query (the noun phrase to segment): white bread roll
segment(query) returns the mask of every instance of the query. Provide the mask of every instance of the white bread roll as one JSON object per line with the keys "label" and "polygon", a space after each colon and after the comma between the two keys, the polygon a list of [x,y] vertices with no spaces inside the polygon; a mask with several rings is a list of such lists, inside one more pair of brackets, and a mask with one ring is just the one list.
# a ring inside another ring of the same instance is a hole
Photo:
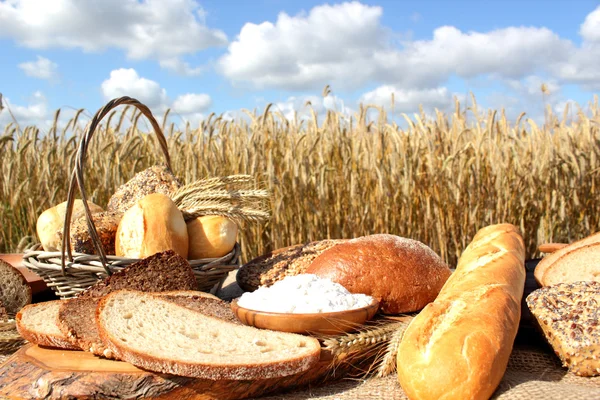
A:
{"label": "white bread roll", "polygon": [[523,239],[515,226],[508,224],[488,226],[480,230],[460,258],[455,272],[445,284],[436,300],[425,307],[409,325],[398,348],[397,362],[399,382],[410,399],[488,399],[492,395],[504,374],[516,335],[520,318],[526,272],[524,265],[525,253]]}
{"label": "white bread roll", "polygon": [[[64,227],[67,201],[56,206],[46,210],[38,217],[36,228],[37,234],[44,251],[60,251],[62,244],[62,237],[61,233]],[[73,211],[71,221],[74,221],[85,214],[83,200],[76,199],[73,206]],[[88,205],[92,214],[104,211],[101,207],[89,201]]]}
{"label": "white bread roll", "polygon": [[172,250],[181,256],[187,259],[188,251],[188,238],[187,227],[181,212],[169,197],[160,193],[155,193],[146,196],[140,200],[123,215],[118,227],[115,242],[116,255],[131,258],[145,258],[163,251]]}
{"label": "white bread roll", "polygon": [[238,227],[236,223],[226,217],[217,215],[208,215],[196,218],[187,222],[187,227],[189,239],[189,247],[188,258],[192,260],[207,258],[216,258],[221,257],[229,253],[234,247],[237,239]]}

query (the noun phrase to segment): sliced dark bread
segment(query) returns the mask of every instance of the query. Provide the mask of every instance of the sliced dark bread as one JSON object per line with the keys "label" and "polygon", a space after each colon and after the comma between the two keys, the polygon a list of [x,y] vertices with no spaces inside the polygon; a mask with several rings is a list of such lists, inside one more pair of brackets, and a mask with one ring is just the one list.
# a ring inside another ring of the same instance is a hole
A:
{"label": "sliced dark bread", "polygon": [[79,349],[72,345],[65,335],[60,331],[56,323],[60,306],[63,301],[59,300],[27,305],[16,314],[16,326],[19,333],[22,337],[32,343],[40,345],[68,349]]}
{"label": "sliced dark bread", "polygon": [[22,308],[31,302],[32,296],[31,288],[20,271],[7,262],[0,260],[0,300],[2,305],[8,314],[13,316]]}
{"label": "sliced dark bread", "polygon": [[197,290],[197,282],[195,276],[191,267],[187,260],[180,256],[172,250],[168,250],[143,259],[115,273],[104,280],[98,282],[82,293],[77,297],[101,297],[113,291],[123,289],[132,289],[141,291],[158,292],[177,290]]}
{"label": "sliced dark bread", "polygon": [[8,315],[4,306],[3,305],[2,301],[0,299],[0,322],[4,322],[8,320]]}
{"label": "sliced dark bread", "polygon": [[[60,308],[57,321],[60,330],[65,335],[71,344],[83,350],[108,358],[114,358],[114,354],[107,348],[100,338],[95,320],[96,308],[101,298],[87,297],[65,300]],[[194,291],[170,291],[156,294],[160,297],[211,316],[236,323],[240,323],[233,313],[229,305],[211,294]]]}
{"label": "sliced dark bread", "polygon": [[318,339],[295,334],[258,329],[249,326],[235,324],[215,318],[176,304],[153,294],[124,290],[109,294],[101,299],[97,309],[96,319],[101,337],[108,347],[120,359],[147,370],[184,376],[216,380],[220,379],[249,380],[281,377],[303,372],[318,363],[321,349]]}

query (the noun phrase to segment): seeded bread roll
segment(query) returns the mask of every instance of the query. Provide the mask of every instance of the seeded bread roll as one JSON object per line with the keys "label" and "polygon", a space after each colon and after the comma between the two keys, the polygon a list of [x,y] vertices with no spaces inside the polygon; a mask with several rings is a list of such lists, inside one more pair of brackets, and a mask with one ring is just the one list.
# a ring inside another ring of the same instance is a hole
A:
{"label": "seeded bread roll", "polygon": [[[60,251],[62,246],[62,231],[64,227],[67,201],[62,203],[43,212],[38,218],[36,226],[37,235],[44,250],[49,252],[52,251]],[[73,206],[73,211],[71,221],[73,221],[84,215],[84,208],[82,200],[76,199]],[[88,205],[92,214],[103,211],[102,207],[88,201]]]}
{"label": "seeded bread roll", "polygon": [[238,271],[236,278],[238,284],[244,291],[253,291],[262,286],[270,286],[276,282],[288,276],[294,276],[300,274],[305,273],[310,263],[324,251],[346,240],[341,239],[335,240],[326,240],[316,241],[305,244],[300,244],[283,249],[279,249],[256,258],[243,265]]}
{"label": "seeded bread roll", "polygon": [[410,399],[430,400],[437,399],[489,399],[504,375],[519,324],[526,272],[524,264],[525,254],[524,242],[517,228],[509,224],[499,224],[481,229],[460,257],[456,270],[443,287],[435,301],[424,308],[412,321],[405,332],[398,349],[397,358],[398,378],[402,387]]}
{"label": "seeded bread roll", "polygon": [[136,174],[130,181],[119,187],[115,193],[111,196],[107,206],[107,211],[115,213],[123,213],[136,204],[140,200],[149,194],[158,193],[169,195],[182,186],[180,182],[170,170],[166,166],[157,165],[146,169]]}
{"label": "seeded bread roll", "polygon": [[433,250],[418,241],[387,234],[376,234],[346,241],[325,251],[312,261],[306,272],[324,278],[328,278],[340,284],[352,293],[363,293],[378,299],[380,303],[380,311],[386,314],[397,314],[418,311],[434,300],[451,273],[450,269]]}
{"label": "seeded bread roll", "polygon": [[162,251],[173,250],[184,258],[188,257],[189,238],[186,224],[182,213],[168,196],[160,193],[153,193],[140,200],[124,214],[118,226],[115,243],[116,255],[131,258],[145,258]]}
{"label": "seeded bread roll", "polygon": [[[115,244],[116,234],[122,215],[108,212],[101,212],[92,214],[92,218],[94,222],[101,243],[106,255],[115,255]],[[73,252],[89,254],[97,254],[89,232],[86,215],[83,215],[72,222],[70,230],[70,235],[71,249]],[[58,235],[62,238],[62,228]]]}
{"label": "seeded bread roll", "polygon": [[600,327],[599,323],[600,289],[600,282],[586,281],[572,283],[563,283],[539,289],[531,293],[526,299],[527,305],[536,319],[546,338],[565,367],[575,374],[581,376],[600,376]]}
{"label": "seeded bread roll", "polygon": [[189,245],[188,258],[192,260],[207,258],[216,258],[224,256],[233,250],[237,239],[238,227],[236,223],[226,217],[217,215],[202,216],[186,222],[189,240]]}

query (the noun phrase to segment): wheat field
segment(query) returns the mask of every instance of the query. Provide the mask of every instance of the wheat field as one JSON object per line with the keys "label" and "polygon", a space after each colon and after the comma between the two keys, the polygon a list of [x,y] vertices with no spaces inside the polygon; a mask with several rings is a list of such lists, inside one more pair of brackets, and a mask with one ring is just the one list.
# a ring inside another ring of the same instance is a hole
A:
{"label": "wheat field", "polygon": [[[600,183],[600,109],[596,98],[589,106],[589,110],[568,109],[558,116],[548,107],[545,124],[538,125],[522,114],[517,120],[508,120],[502,111],[479,111],[473,97],[468,108],[456,102],[454,113],[417,114],[397,116],[406,121],[399,126],[381,109],[364,106],[351,119],[334,112],[301,120],[289,120],[269,106],[262,112],[247,112],[249,118],[232,121],[212,114],[197,127],[187,126],[179,129],[173,124],[164,126],[175,174],[187,183],[205,177],[239,174],[252,174],[272,192],[271,221],[260,225],[244,224],[240,237],[244,261],[272,249],[307,241],[328,238],[347,238],[376,233],[390,233],[419,240],[430,246],[452,265],[479,228],[492,223],[509,222],[520,226],[526,242],[528,258],[536,256],[536,245],[550,241],[567,242],[600,230],[598,187]],[[27,242],[26,237],[34,235],[37,216],[44,210],[65,200],[68,180],[79,141],[85,127],[78,112],[64,129],[54,127],[44,134],[36,127],[6,126],[0,138],[0,252],[20,251]],[[154,137],[134,108],[120,108],[104,120],[88,150],[86,184],[95,203],[105,205],[113,190],[143,168],[163,161]]]}

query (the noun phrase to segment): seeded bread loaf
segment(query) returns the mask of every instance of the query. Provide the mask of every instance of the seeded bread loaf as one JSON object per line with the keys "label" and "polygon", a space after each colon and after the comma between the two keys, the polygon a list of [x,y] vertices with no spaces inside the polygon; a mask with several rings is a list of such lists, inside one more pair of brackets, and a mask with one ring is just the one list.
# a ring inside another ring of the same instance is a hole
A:
{"label": "seeded bread loaf", "polygon": [[600,280],[600,232],[599,232],[572,243],[542,258],[536,267],[534,273],[535,278],[540,286],[548,286],[559,283],[568,283],[587,280],[596,281]]}
{"label": "seeded bread loaf", "polygon": [[32,298],[32,293],[31,288],[24,277],[21,272],[8,263],[0,259],[0,303],[8,314],[13,316],[23,307],[31,302]]}
{"label": "seeded bread loaf", "polygon": [[182,186],[180,182],[168,168],[160,165],[156,165],[146,169],[136,174],[130,181],[119,187],[109,200],[106,210],[115,213],[124,213],[138,201],[150,194],[159,193],[169,195]]}
{"label": "seeded bread loaf", "polygon": [[[64,227],[67,201],[62,203],[45,211],[37,218],[36,229],[38,237],[42,246],[45,251],[60,251],[62,246],[62,237],[61,233]],[[76,199],[73,205],[72,221],[73,221],[84,215],[84,205],[82,200]],[[92,213],[102,212],[103,208],[89,201],[87,203]]]}
{"label": "seeded bread loaf", "polygon": [[[100,212],[91,214],[101,243],[106,255],[115,255],[115,242],[116,234],[122,215],[108,212]],[[89,232],[86,215],[82,215],[71,223],[70,234],[71,249],[73,252],[89,254],[97,254]],[[59,235],[62,241],[62,228],[59,233]]]}
{"label": "seeded bread loaf", "polygon": [[410,399],[430,400],[437,399],[459,399],[486,400],[490,398],[504,375],[519,325],[526,272],[524,264],[525,254],[524,242],[517,228],[509,223],[489,226],[478,231],[473,240],[461,255],[456,270],[443,287],[435,301],[426,306],[412,321],[405,332],[398,349],[397,357],[398,377],[400,384]]}
{"label": "seeded bread loaf", "polygon": [[63,302],[60,300],[57,300],[40,303],[27,305],[16,314],[16,326],[19,333],[22,337],[32,343],[44,346],[55,347],[66,349],[79,349],[72,345],[66,336],[61,332],[56,323],[60,306]]}
{"label": "seeded bread loaf", "polygon": [[600,282],[586,281],[572,283],[560,283],[556,285],[542,288],[531,293],[526,299],[527,305],[536,319],[546,338],[565,367],[575,374],[582,376],[600,376]]}
{"label": "seeded bread loaf", "polygon": [[434,300],[451,273],[450,269],[433,250],[421,242],[388,234],[376,234],[346,241],[323,252],[312,261],[306,272],[324,278],[328,278],[340,284],[352,293],[361,293],[369,295],[380,300],[380,311],[387,314],[397,314],[418,311]]}
{"label": "seeded bread loaf", "polygon": [[[76,298],[63,301],[58,314],[57,323],[60,330],[65,335],[71,344],[83,350],[108,358],[113,358],[114,356],[101,340],[95,320],[96,311],[100,298],[88,297]],[[193,309],[208,315],[235,323],[239,323],[228,304],[210,294],[196,291],[170,291],[168,292],[156,293],[156,295],[180,305]]]}
{"label": "seeded bread loaf", "polygon": [[249,380],[282,377],[305,371],[317,363],[320,355],[320,343],[314,338],[294,334],[257,329],[249,326],[239,325],[204,315],[151,294],[123,290],[112,293],[102,299],[97,310],[97,322],[102,339],[119,358],[143,369],[164,373],[215,380],[220,379]]}
{"label": "seeded bread loaf", "polygon": [[189,262],[170,249],[169,251],[158,253],[137,262],[115,273],[103,280],[98,282],[79,295],[78,297],[101,297],[116,290],[125,289],[132,289],[151,292],[159,292],[177,290],[197,290],[197,282],[194,274]]}
{"label": "seeded bread loaf", "polygon": [[346,240],[340,239],[336,240],[326,240],[316,241],[305,244],[301,244],[282,249],[279,249],[256,258],[243,265],[238,271],[236,278],[238,284],[244,291],[253,291],[262,286],[270,286],[276,282],[288,276],[293,276],[304,273],[313,260],[326,250]]}

